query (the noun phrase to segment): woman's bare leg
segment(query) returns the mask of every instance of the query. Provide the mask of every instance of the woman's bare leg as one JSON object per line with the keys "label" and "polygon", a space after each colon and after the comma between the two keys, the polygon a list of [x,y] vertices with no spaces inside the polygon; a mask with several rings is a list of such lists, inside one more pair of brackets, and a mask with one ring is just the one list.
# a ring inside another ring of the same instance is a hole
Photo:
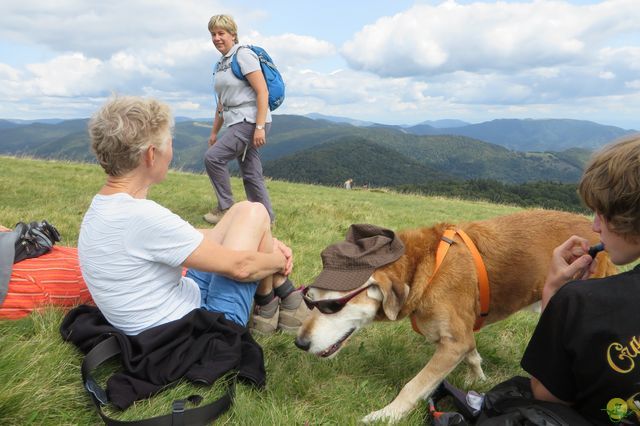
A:
{"label": "woman's bare leg", "polygon": [[[270,218],[266,209],[262,204],[245,201],[234,204],[221,220],[211,231],[213,237],[221,244],[232,249],[243,250],[255,250],[268,253],[273,252],[273,239],[270,226]],[[286,276],[279,274],[262,278],[256,291],[258,295],[269,295],[273,288],[281,285],[285,282]]]}

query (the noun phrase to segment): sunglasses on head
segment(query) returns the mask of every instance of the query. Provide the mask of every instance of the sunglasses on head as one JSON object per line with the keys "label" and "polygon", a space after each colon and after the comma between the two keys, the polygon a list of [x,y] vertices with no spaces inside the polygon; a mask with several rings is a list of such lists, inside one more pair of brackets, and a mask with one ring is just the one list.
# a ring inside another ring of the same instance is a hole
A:
{"label": "sunglasses on head", "polygon": [[366,286],[348,295],[338,299],[316,300],[311,299],[306,295],[310,288],[311,287],[305,287],[302,292],[304,302],[310,310],[317,308],[322,314],[333,314],[338,312],[353,298],[365,290],[370,286]]}

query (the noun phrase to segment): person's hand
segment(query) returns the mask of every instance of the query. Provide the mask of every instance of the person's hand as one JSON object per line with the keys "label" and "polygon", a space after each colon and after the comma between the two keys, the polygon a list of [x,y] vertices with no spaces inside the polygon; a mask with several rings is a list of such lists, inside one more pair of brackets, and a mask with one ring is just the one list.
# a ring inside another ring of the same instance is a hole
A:
{"label": "person's hand", "polygon": [[265,129],[258,129],[256,128],[254,132],[253,141],[253,145],[255,148],[259,148],[264,145],[266,144],[266,134]]}
{"label": "person's hand", "polygon": [[283,270],[283,275],[288,276],[291,272],[293,268],[293,253],[291,249],[286,245],[280,241],[273,237],[273,245],[274,251],[278,250],[285,256],[286,262],[285,266]]}
{"label": "person's hand", "polygon": [[0,232],[2,232],[13,231],[9,228],[7,228],[1,225],[0,226]]}
{"label": "person's hand", "polygon": [[595,271],[596,261],[588,254],[589,244],[587,240],[574,235],[559,246],[554,249],[551,260],[543,291],[543,305],[563,286],[569,281],[579,279],[586,279]]}
{"label": "person's hand", "polygon": [[217,134],[212,133],[209,138],[208,141],[208,146],[210,147],[216,143],[217,139]]}

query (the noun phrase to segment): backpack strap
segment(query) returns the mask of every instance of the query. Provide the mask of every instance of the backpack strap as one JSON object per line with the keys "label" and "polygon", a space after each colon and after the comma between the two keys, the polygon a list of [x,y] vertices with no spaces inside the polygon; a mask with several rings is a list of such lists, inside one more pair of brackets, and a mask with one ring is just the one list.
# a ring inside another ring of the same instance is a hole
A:
{"label": "backpack strap", "polygon": [[113,335],[95,346],[84,358],[81,367],[81,371],[83,383],[104,423],[108,426],[167,426],[200,425],[208,424],[228,410],[232,404],[235,392],[235,377],[223,396],[212,402],[202,406],[186,410],[185,406],[187,402],[199,403],[202,398],[197,395],[193,395],[184,400],[175,400],[172,404],[172,413],[145,419],[130,421],[122,421],[109,418],[102,410],[102,406],[108,404],[108,397],[104,389],[100,387],[91,374],[93,370],[106,361],[121,353],[121,349],[117,338]]}
{"label": "backpack strap", "polygon": [[[246,77],[242,73],[241,68],[237,58],[238,51],[243,48],[248,48],[246,49],[252,50],[249,45],[241,45],[237,49],[232,56],[230,65],[232,72],[236,78],[246,81]],[[258,56],[258,63],[260,64],[260,68],[262,68],[262,64],[260,63],[260,59]]]}

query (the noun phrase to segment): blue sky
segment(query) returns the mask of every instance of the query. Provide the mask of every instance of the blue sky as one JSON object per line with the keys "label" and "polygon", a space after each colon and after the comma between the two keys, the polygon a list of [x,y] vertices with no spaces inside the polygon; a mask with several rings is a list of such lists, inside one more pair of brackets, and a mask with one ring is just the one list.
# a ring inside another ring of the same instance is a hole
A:
{"label": "blue sky", "polygon": [[449,118],[478,122],[501,118],[565,118],[582,119],[640,130],[640,8],[637,0],[530,0],[511,1],[449,0],[288,1],[222,0],[218,1],[122,0],[101,1],[71,0],[4,0],[0,5],[0,118],[24,119],[88,117],[112,93],[153,96],[170,103],[176,115],[202,118],[212,116],[211,67],[219,56],[208,38],[207,23],[212,14],[229,13],[238,21],[240,42],[261,45],[267,49],[285,77],[288,97],[277,113],[298,114],[319,113],[390,124],[411,124]]}

